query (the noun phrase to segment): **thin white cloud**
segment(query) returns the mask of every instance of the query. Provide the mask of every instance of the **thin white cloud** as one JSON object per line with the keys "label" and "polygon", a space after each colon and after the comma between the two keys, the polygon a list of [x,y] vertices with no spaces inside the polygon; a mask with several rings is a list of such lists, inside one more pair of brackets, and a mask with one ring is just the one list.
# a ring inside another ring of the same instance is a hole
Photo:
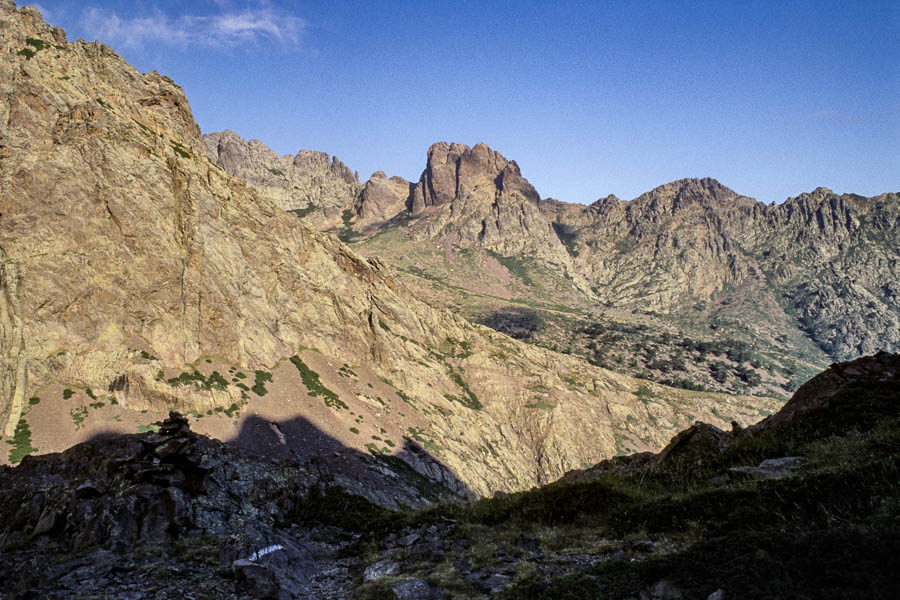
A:
{"label": "thin white cloud", "polygon": [[93,8],[86,9],[82,20],[85,29],[102,42],[125,47],[138,47],[161,44],[183,46],[198,44],[210,46],[226,46],[273,41],[288,45],[297,45],[307,24],[303,19],[294,15],[275,11],[267,7],[253,10],[232,11],[225,9],[215,15],[184,15],[173,18],[158,10],[147,16],[135,17],[121,17],[115,12]]}

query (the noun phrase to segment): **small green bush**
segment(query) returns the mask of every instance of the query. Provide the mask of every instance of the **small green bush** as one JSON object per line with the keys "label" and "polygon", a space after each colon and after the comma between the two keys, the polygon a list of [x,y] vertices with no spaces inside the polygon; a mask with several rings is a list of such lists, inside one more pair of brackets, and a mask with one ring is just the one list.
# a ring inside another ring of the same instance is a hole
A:
{"label": "small green bush", "polygon": [[267,394],[267,389],[264,384],[267,382],[272,382],[272,374],[261,370],[255,370],[255,383],[250,389],[259,396],[263,396]]}
{"label": "small green bush", "polygon": [[20,418],[15,430],[12,440],[6,440],[12,447],[9,453],[9,462],[15,465],[20,463],[24,457],[38,451],[31,444],[31,435],[30,428],[25,418]]}

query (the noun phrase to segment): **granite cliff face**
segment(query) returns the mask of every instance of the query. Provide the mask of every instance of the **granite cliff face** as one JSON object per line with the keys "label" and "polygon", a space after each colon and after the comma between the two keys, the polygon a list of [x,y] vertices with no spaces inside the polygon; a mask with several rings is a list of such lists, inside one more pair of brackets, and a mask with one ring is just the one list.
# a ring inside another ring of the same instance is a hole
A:
{"label": "granite cliff face", "polygon": [[337,158],[315,150],[301,150],[294,156],[280,156],[257,140],[246,141],[234,132],[228,130],[204,135],[203,140],[208,158],[227,173],[244,179],[285,210],[295,211],[304,216],[309,224],[320,229],[336,225],[340,220],[347,198],[356,197],[361,187],[357,175]]}
{"label": "granite cliff face", "polygon": [[395,176],[388,178],[384,172],[377,170],[363,186],[354,205],[354,213],[363,224],[380,224],[400,214],[406,207],[411,188],[411,183],[399,176]]}
{"label": "granite cliff face", "polygon": [[[207,158],[212,142],[202,138],[181,88],[159,73],[140,74],[105,45],[66,42],[63,31],[46,26],[36,10],[4,3],[0,11],[0,190],[0,250],[2,254],[0,415],[11,461],[29,453],[57,450],[102,432],[145,430],[173,408],[189,414],[198,431],[260,451],[300,461],[332,456],[334,478],[350,482],[361,469],[395,480],[409,467],[446,491],[462,496],[526,488],[618,452],[657,447],[692,419],[749,421],[778,407],[777,401],[674,390],[613,373],[570,357],[527,345],[419,301],[378,258],[362,258],[330,235],[313,232],[283,208],[281,199],[231,176]],[[310,177],[355,190],[355,179],[339,162],[315,153],[282,160]],[[235,156],[224,133],[215,144],[217,160],[227,167]],[[389,505],[397,501],[385,483],[377,500]],[[339,448],[357,449],[352,469]],[[383,185],[403,188],[403,182],[387,180]]]}
{"label": "granite cliff face", "polygon": [[429,147],[427,163],[420,179],[411,192],[409,202],[409,229],[414,239],[439,237],[452,240],[452,245],[464,249],[478,246],[508,255],[532,254],[563,269],[571,263],[550,222],[540,212],[540,196],[531,184],[522,176],[518,165],[482,143],[471,147],[440,142]]}

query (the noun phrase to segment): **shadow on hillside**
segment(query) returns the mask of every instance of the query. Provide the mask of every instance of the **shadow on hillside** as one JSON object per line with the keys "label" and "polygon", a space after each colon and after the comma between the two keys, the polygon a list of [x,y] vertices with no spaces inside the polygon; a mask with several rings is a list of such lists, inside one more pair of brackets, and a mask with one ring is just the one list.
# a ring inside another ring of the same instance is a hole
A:
{"label": "shadow on hillside", "polygon": [[[336,485],[388,508],[417,507],[429,502],[457,499],[475,499],[477,495],[454,474],[452,470],[414,441],[404,437],[402,446],[391,449],[382,441],[372,440],[372,452],[365,452],[349,447],[320,429],[305,418],[297,417],[283,421],[269,421],[254,414],[244,419],[236,435],[222,441],[225,445],[249,454],[300,465],[324,486]],[[78,447],[84,460],[104,453],[102,442],[110,442],[146,434],[126,434],[108,430],[94,433],[86,440],[62,452],[26,456],[24,460],[47,462]],[[189,426],[196,422],[188,417]]]}
{"label": "shadow on hillside", "polygon": [[224,441],[228,445],[263,456],[301,464],[318,476],[323,483],[340,485],[350,491],[386,506],[417,505],[425,501],[434,501],[453,498],[474,498],[475,494],[445,465],[415,441],[405,438],[399,452],[392,452],[383,441],[371,440],[373,452],[363,452],[345,445],[303,417],[296,417],[283,421],[269,421],[254,414],[244,419],[236,436]]}
{"label": "shadow on hillside", "polygon": [[529,340],[544,327],[544,320],[540,313],[534,309],[518,307],[504,307],[498,310],[488,314],[480,320],[481,324],[519,340]]}

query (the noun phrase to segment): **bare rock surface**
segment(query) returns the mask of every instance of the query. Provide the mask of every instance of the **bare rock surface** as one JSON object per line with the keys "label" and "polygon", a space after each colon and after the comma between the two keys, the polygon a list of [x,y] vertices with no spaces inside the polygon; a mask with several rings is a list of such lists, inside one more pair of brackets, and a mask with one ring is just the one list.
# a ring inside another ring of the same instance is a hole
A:
{"label": "bare rock surface", "polygon": [[209,160],[231,175],[242,178],[265,194],[267,198],[279,205],[282,209],[295,211],[304,216],[309,225],[321,229],[340,223],[342,212],[361,189],[358,176],[337,158],[315,150],[301,150],[295,155],[280,156],[256,139],[247,141],[231,130],[204,134],[203,140]]}

